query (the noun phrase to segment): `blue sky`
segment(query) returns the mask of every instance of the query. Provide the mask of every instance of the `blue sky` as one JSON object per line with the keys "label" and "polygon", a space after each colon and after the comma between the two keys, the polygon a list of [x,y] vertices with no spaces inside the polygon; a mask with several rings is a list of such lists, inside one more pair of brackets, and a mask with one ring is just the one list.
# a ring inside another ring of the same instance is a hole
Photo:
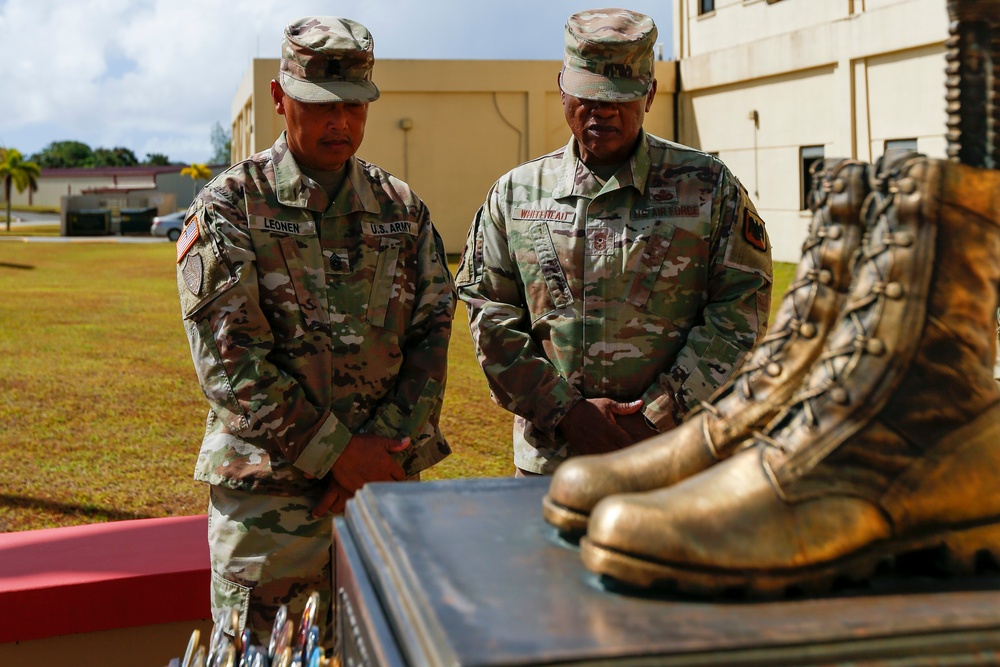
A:
{"label": "blue sky", "polygon": [[[604,5],[584,0],[240,0],[0,0],[0,105],[0,145],[13,147],[28,155],[57,140],[80,140],[95,148],[130,147],[141,160],[148,153],[162,153],[179,162],[202,162],[211,155],[210,128],[217,122],[228,128],[231,103],[239,82],[253,57],[278,58],[283,27],[291,20],[307,15],[343,15],[365,23],[375,38],[376,58],[409,59],[561,59],[562,29],[570,13]],[[658,27],[666,59],[671,55],[672,0],[636,0],[624,6],[651,15]]]}

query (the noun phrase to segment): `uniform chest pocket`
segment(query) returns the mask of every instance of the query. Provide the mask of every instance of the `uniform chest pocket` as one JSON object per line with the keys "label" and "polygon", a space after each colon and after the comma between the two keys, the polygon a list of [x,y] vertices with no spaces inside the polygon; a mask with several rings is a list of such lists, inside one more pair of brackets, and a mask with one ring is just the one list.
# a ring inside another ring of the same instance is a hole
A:
{"label": "uniform chest pocket", "polygon": [[258,280],[260,285],[262,306],[267,314],[276,340],[285,340],[302,336],[305,332],[325,326],[328,320],[319,296],[324,288],[325,276],[321,266],[310,269],[304,256],[306,252],[294,237],[283,236],[272,240],[269,250],[266,246],[258,246]]}
{"label": "uniform chest pocket", "polygon": [[526,303],[533,323],[550,312],[567,307],[573,303],[573,295],[560,262],[558,254],[550,233],[549,225],[544,222],[535,222],[519,233],[519,240],[512,244],[515,265],[520,268],[525,291]]}
{"label": "uniform chest pocket", "polygon": [[681,320],[689,319],[695,311],[706,284],[705,268],[706,264],[707,242],[689,231],[658,221],[641,254],[627,298],[630,304],[661,317],[677,320],[676,324],[682,324]]}

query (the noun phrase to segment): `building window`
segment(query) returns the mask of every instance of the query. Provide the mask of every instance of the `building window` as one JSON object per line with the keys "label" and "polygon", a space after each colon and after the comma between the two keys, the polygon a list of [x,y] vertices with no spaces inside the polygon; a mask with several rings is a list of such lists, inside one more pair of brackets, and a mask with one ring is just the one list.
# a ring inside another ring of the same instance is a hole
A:
{"label": "building window", "polygon": [[715,0],[698,0],[699,4],[699,9],[698,11],[699,15],[706,14],[715,11]]}
{"label": "building window", "polygon": [[812,176],[810,170],[813,165],[824,157],[824,146],[807,146],[800,148],[800,210],[807,210],[809,207],[809,194],[812,187]]}
{"label": "building window", "polygon": [[917,139],[913,138],[914,139],[906,139],[886,140],[884,143],[884,151],[895,150],[907,150],[917,152]]}

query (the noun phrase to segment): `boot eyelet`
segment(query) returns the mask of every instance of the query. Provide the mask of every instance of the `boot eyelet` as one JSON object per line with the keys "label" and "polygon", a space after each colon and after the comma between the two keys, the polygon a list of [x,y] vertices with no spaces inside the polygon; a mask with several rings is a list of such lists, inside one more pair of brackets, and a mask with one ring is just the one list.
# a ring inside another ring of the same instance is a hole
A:
{"label": "boot eyelet", "polygon": [[849,397],[847,391],[841,387],[832,388],[829,393],[830,399],[834,402],[841,405],[847,405],[849,401]]}
{"label": "boot eyelet", "polygon": [[807,322],[801,325],[799,329],[799,334],[803,337],[809,339],[813,338],[816,334],[816,328],[814,324]]}
{"label": "boot eyelet", "polygon": [[902,231],[894,234],[893,233],[892,240],[895,245],[903,247],[909,247],[913,242],[913,238],[912,234],[906,231]]}
{"label": "boot eyelet", "polygon": [[768,374],[773,377],[778,377],[782,371],[782,366],[776,362],[772,362],[767,365],[765,369]]}
{"label": "boot eyelet", "polygon": [[837,240],[842,236],[842,232],[840,227],[836,225],[831,225],[825,232],[824,236],[832,240]]}
{"label": "boot eyelet", "polygon": [[873,338],[865,342],[865,351],[875,356],[880,356],[885,353],[886,347],[883,341],[879,339]]}
{"label": "boot eyelet", "polygon": [[888,298],[897,299],[903,295],[904,291],[902,285],[896,282],[892,282],[885,285],[883,292]]}
{"label": "boot eyelet", "polygon": [[825,269],[820,271],[817,277],[818,282],[824,285],[829,285],[832,281],[832,273],[828,270]]}

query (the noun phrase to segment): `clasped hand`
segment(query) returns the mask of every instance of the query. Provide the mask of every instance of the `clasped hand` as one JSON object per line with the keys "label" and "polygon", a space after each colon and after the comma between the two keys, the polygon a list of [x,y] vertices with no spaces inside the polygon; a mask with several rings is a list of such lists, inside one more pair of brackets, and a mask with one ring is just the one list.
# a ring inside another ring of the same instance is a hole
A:
{"label": "clasped hand", "polygon": [[353,436],[325,478],[327,482],[327,487],[323,495],[312,511],[313,518],[318,518],[329,512],[335,514],[343,512],[347,500],[367,482],[401,480],[405,479],[406,475],[402,467],[392,458],[392,454],[404,451],[410,446],[410,437],[399,440],[366,433]]}
{"label": "clasped hand", "polygon": [[564,437],[568,440],[573,454],[599,454],[614,451],[653,436],[657,433],[646,421],[640,411],[644,402],[640,400],[625,402],[618,402],[608,398],[596,398],[580,401],[574,405],[559,424],[559,428]]}

